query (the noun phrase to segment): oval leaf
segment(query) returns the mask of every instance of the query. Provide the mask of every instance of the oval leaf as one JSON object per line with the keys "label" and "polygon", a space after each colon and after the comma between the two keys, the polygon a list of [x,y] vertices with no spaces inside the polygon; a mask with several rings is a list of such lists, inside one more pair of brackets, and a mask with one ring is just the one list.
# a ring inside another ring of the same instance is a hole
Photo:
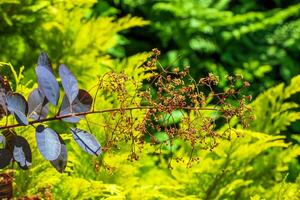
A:
{"label": "oval leaf", "polygon": [[15,112],[13,111],[18,110],[23,113],[25,114],[23,115],[27,115],[28,110],[28,106],[26,100],[21,94],[17,93],[13,93],[6,96],[7,105],[8,109],[11,112]]}
{"label": "oval leaf", "polygon": [[12,113],[20,125],[28,125],[27,115],[28,109],[28,105],[25,99],[21,94],[15,93],[6,96],[7,108],[8,109],[10,113]]}
{"label": "oval leaf", "polygon": [[22,169],[29,169],[27,168],[31,165],[32,159],[32,155],[31,150],[29,144],[25,138],[20,136],[15,136],[14,141],[14,145],[13,154],[14,160],[18,162],[19,167]]}
{"label": "oval leaf", "polygon": [[45,128],[43,125],[39,125],[36,129],[36,139],[38,148],[40,152],[46,160],[52,161],[57,159],[60,154],[61,150],[61,144],[58,136],[56,132],[53,130],[49,128]]}
{"label": "oval leaf", "polygon": [[61,137],[58,134],[61,145],[61,151],[57,159],[52,161],[49,162],[55,167],[55,168],[58,172],[63,173],[67,165],[68,160],[67,149],[65,144]]}
{"label": "oval leaf", "polygon": [[40,66],[41,66],[47,69],[53,74],[53,70],[51,62],[46,52],[41,52],[38,58],[38,62],[37,65]]}
{"label": "oval leaf", "polygon": [[9,165],[12,159],[12,153],[7,149],[0,149],[0,169],[2,169]]}
{"label": "oval leaf", "polygon": [[35,120],[44,119],[47,117],[49,111],[49,107],[47,101],[47,100],[44,95],[41,94],[38,89],[34,89],[30,94],[28,98],[29,115],[29,119],[30,118]]}
{"label": "oval leaf", "polygon": [[[92,104],[93,100],[91,96],[87,91],[80,89],[76,98],[72,103],[70,106],[67,96],[64,96],[60,110],[59,114],[60,116],[65,115],[67,115],[79,113],[86,112],[90,111]],[[74,123],[76,123],[80,121],[80,119],[84,116],[71,116],[73,117],[63,118],[63,121]]]}
{"label": "oval leaf", "polygon": [[29,123],[25,114],[24,116],[24,113],[23,113],[18,110],[17,109],[14,113],[14,116],[16,120],[17,120],[19,124],[24,125],[28,125]]}
{"label": "oval leaf", "polygon": [[102,150],[101,151],[101,146],[100,144],[94,136],[87,132],[83,130],[76,128],[71,128],[71,132],[75,140],[80,147],[89,154],[99,156]]}
{"label": "oval leaf", "polygon": [[36,74],[37,76],[39,89],[42,94],[48,99],[50,103],[56,106],[59,98],[59,86],[54,75],[46,68],[45,67],[37,66],[35,70],[36,70]]}
{"label": "oval leaf", "polygon": [[74,76],[68,69],[65,65],[60,65],[59,70],[59,74],[61,78],[62,85],[64,89],[65,93],[69,100],[70,104],[74,101],[77,96],[79,91],[77,79]]}

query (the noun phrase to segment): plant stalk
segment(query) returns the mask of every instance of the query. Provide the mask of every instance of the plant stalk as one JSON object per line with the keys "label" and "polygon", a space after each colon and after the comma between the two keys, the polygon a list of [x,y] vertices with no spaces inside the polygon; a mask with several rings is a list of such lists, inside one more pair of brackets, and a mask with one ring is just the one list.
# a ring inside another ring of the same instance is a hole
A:
{"label": "plant stalk", "polygon": [[[28,125],[32,125],[37,123],[41,123],[43,122],[59,120],[70,117],[80,116],[84,116],[92,114],[97,114],[111,112],[123,111],[136,110],[150,109],[154,109],[154,107],[152,106],[138,106],[140,107],[135,107],[119,108],[115,108],[100,110],[94,110],[86,112],[74,113],[66,115],[60,115],[43,119],[36,120],[30,121]],[[215,108],[204,108],[186,107],[182,107],[184,108],[179,108],[177,109],[192,110],[208,110],[206,111],[213,110],[219,110]],[[25,125],[17,124],[10,124],[12,125],[0,126],[0,130],[5,129],[17,128],[18,127],[24,126]]]}

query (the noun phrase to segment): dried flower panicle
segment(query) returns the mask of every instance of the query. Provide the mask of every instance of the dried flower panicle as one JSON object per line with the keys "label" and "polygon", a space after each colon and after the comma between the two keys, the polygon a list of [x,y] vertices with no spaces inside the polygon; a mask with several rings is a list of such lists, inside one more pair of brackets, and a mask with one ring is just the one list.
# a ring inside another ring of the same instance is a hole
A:
{"label": "dried flower panicle", "polygon": [[[138,153],[142,150],[146,142],[158,147],[166,146],[171,149],[174,142],[178,139],[189,143],[192,150],[199,149],[213,150],[219,142],[218,138],[228,138],[228,133],[234,131],[230,125],[231,119],[236,118],[240,121],[241,125],[246,128],[254,117],[252,114],[251,109],[247,106],[247,102],[251,101],[251,96],[246,96],[242,94],[243,90],[251,85],[247,81],[243,81],[243,75],[227,76],[228,86],[225,90],[220,92],[219,83],[219,77],[211,73],[206,77],[197,81],[189,74],[189,66],[180,71],[178,67],[164,67],[157,61],[161,52],[154,48],[153,53],[145,63],[141,66],[152,75],[146,82],[148,87],[141,89],[138,85],[136,88],[136,95],[141,101],[135,105],[144,110],[144,116],[141,120],[137,120],[132,114],[132,110],[124,110],[119,113],[113,113],[114,119],[118,118],[117,122],[113,124],[110,128],[113,132],[109,139],[105,148],[110,149],[117,146],[117,142],[124,141],[131,143],[131,153],[127,159],[132,161],[139,159]],[[107,79],[102,84],[104,90],[108,90],[117,94],[117,99],[122,107],[129,107],[131,102],[127,100],[133,98],[128,93],[126,87],[132,80],[124,74],[109,73]],[[228,129],[222,133],[217,132],[216,119],[224,119],[224,123],[228,123]],[[175,118],[174,112],[180,113],[181,116],[178,122]],[[194,161],[199,161],[199,159],[191,156],[189,164]],[[176,157],[177,161],[182,160]],[[161,151],[160,147],[157,151]]]}

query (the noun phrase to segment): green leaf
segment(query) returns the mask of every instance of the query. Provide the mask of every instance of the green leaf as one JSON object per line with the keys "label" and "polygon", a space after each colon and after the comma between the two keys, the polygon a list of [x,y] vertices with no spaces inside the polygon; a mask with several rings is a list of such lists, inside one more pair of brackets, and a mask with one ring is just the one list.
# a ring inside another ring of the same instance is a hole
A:
{"label": "green leaf", "polygon": [[166,126],[168,126],[174,124],[179,123],[183,116],[184,116],[184,112],[179,110],[173,110],[171,114],[167,113],[161,115],[159,121],[158,121],[161,125]]}
{"label": "green leaf", "polygon": [[161,143],[167,141],[169,138],[168,134],[165,132],[157,132],[153,134],[155,135],[154,136],[157,141]]}

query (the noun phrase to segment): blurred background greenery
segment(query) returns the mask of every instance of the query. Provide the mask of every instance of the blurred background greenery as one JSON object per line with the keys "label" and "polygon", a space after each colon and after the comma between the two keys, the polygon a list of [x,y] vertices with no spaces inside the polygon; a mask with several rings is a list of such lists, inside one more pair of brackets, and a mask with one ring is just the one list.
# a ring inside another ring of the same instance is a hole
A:
{"label": "blurred background greenery", "polygon": [[[141,156],[141,160],[133,163],[126,160],[129,146],[122,143],[123,148],[110,155],[105,155],[105,161],[109,167],[102,167],[99,171],[95,169],[96,163],[104,161],[86,156],[70,142],[71,152],[68,173],[59,174],[40,157],[36,156],[31,170],[23,172],[18,170],[15,175],[15,195],[19,197],[30,196],[39,194],[45,198],[45,190],[56,199],[242,199],[300,199],[300,167],[299,163],[300,145],[300,114],[299,110],[300,72],[300,3],[296,0],[263,0],[259,1],[245,0],[78,0],[71,1],[63,0],[0,0],[0,61],[12,64],[17,72],[24,66],[24,72],[17,81],[8,65],[1,65],[0,73],[8,76],[17,91],[27,94],[31,88],[36,87],[34,71],[38,54],[43,50],[50,54],[55,70],[60,63],[64,63],[79,77],[80,85],[84,88],[90,87],[97,74],[101,75],[110,70],[135,74],[135,68],[145,61],[152,48],[159,48],[162,53],[160,60],[163,65],[182,68],[190,66],[192,76],[197,80],[211,72],[221,77],[221,87],[225,87],[225,77],[229,74],[241,74],[252,84],[248,91],[255,99],[252,105],[257,118],[248,130],[239,130],[244,137],[222,142],[213,152],[199,150],[196,154],[200,157],[200,162],[188,170],[184,164],[175,162],[172,170],[167,167],[170,154],[188,158],[189,147],[179,140],[176,152],[166,148],[160,156],[149,153],[154,147],[146,147]],[[104,96],[100,108],[117,106]],[[105,131],[97,126],[94,131],[98,138],[104,139]],[[29,130],[24,130],[23,134],[35,144],[33,133]],[[135,79],[142,83],[144,77],[141,71]],[[54,127],[63,132],[65,126]],[[39,154],[34,146],[34,156]],[[69,137],[66,133],[64,138],[68,141]],[[91,120],[103,120],[91,117]]]}

